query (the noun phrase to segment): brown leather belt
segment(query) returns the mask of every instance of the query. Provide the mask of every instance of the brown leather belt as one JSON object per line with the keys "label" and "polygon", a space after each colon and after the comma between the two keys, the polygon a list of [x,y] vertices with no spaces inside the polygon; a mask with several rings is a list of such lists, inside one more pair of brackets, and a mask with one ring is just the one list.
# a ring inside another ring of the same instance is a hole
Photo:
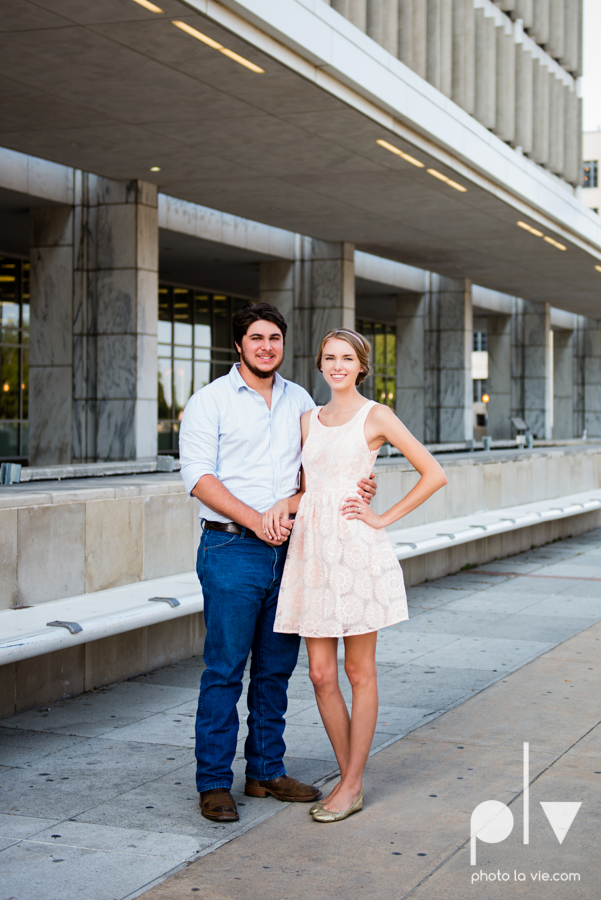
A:
{"label": "brown leather belt", "polygon": [[[203,528],[207,530],[225,532],[241,535],[244,529],[243,526],[233,522],[226,523],[204,520]],[[245,532],[245,536],[257,538],[256,534],[246,527]]]}

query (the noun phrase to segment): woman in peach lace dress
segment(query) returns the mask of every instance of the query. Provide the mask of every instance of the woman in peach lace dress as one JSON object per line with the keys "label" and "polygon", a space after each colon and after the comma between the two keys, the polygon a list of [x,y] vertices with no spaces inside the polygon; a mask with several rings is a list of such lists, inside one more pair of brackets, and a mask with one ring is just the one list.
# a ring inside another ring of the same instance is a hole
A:
{"label": "woman in peach lace dress", "polygon": [[[416,508],[447,482],[443,470],[427,450],[416,440],[388,407],[365,399],[356,388],[369,372],[369,344],[360,334],[344,328],[329,332],[322,341],[316,363],[331,390],[331,402],[301,416],[303,442],[301,491],[293,497],[279,502],[263,515],[263,530],[273,540],[280,538],[279,522],[297,512],[280,591],[274,631],[304,635],[308,651],[310,672],[320,713],[340,767],[341,779],[326,799],[310,808],[315,821],[336,822],[363,808],[362,777],[376,726],[378,703],[375,659],[377,630],[409,618],[402,572],[385,528]],[[356,480],[370,474],[379,449],[386,440],[399,449],[421,475],[419,482],[401,501],[379,516],[358,496]],[[345,669],[352,687],[352,712],[350,716],[338,683],[337,644],[342,636],[345,646]]]}

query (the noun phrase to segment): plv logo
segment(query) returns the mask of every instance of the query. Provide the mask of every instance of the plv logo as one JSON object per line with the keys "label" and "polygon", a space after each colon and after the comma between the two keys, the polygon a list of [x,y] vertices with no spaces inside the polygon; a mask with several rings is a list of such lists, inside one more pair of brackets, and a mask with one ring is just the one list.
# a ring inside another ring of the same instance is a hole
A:
{"label": "plv logo", "polygon": [[[471,865],[476,865],[476,840],[478,839],[487,843],[496,843],[505,840],[512,831],[514,823],[513,815],[508,806],[499,801],[489,800],[481,803],[473,810],[471,818],[470,859]],[[560,844],[563,842],[581,806],[581,802],[541,802],[542,808]],[[529,784],[529,743],[524,742],[523,750],[523,844],[529,844],[529,817],[530,807]]]}

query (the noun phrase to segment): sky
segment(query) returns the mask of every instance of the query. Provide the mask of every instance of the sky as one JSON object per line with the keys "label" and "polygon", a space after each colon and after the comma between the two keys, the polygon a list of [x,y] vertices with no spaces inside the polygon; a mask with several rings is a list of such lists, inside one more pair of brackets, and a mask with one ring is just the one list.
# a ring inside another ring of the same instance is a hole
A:
{"label": "sky", "polygon": [[601,0],[584,0],[584,25],[582,90],[583,102],[583,131],[591,131],[601,129],[601,54],[600,50],[601,36]]}

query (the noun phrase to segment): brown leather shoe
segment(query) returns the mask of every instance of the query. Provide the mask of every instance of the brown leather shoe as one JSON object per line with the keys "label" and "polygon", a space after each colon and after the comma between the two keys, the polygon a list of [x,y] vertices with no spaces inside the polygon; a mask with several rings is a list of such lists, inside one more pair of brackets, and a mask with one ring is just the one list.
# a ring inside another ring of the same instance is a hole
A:
{"label": "brown leather shoe", "polygon": [[200,798],[199,802],[202,815],[209,820],[221,822],[235,822],[239,820],[236,804],[229,790],[224,788],[216,788],[200,792]]}
{"label": "brown leather shoe", "polygon": [[274,779],[261,781],[246,777],[245,794],[249,796],[264,797],[271,795],[284,802],[313,802],[321,796],[321,791],[312,785],[305,784],[287,775],[284,775]]}

